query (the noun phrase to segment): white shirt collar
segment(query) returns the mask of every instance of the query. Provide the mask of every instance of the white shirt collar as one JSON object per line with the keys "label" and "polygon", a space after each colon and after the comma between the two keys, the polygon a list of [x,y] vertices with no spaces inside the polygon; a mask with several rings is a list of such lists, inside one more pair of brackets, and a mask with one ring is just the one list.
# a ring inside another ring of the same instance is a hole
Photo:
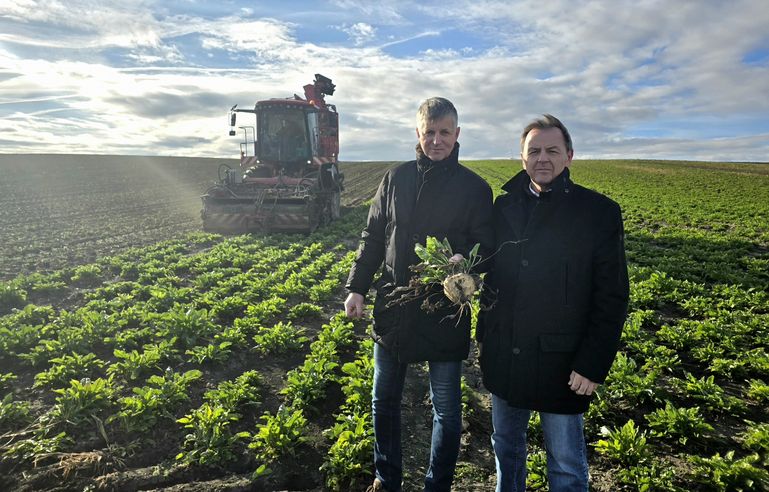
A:
{"label": "white shirt collar", "polygon": [[540,196],[540,192],[537,191],[533,186],[533,182],[530,181],[529,185],[529,189],[532,194],[536,197],[538,197]]}

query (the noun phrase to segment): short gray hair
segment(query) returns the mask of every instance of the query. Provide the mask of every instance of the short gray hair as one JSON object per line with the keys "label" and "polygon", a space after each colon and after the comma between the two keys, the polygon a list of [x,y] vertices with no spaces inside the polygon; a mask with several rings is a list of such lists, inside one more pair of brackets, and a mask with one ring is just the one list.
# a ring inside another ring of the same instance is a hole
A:
{"label": "short gray hair", "polygon": [[523,150],[526,139],[531,130],[536,129],[541,130],[551,128],[556,128],[560,129],[563,135],[567,152],[573,152],[573,147],[572,140],[568,131],[564,124],[556,117],[550,114],[543,114],[543,117],[534,120],[525,127],[522,133],[520,143],[522,152]]}
{"label": "short gray hair", "polygon": [[447,99],[440,97],[433,97],[427,99],[421,103],[416,114],[417,120],[417,126],[420,127],[422,123],[436,121],[448,116],[452,117],[455,128],[458,124],[458,116],[457,111],[453,104]]}

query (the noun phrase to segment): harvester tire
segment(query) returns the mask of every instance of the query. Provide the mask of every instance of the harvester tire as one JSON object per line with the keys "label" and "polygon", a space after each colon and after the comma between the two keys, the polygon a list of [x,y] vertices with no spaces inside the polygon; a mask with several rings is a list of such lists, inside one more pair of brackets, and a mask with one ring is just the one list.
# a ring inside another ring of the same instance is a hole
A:
{"label": "harvester tire", "polygon": [[338,220],[341,216],[341,193],[338,191],[333,193],[330,197],[330,221]]}

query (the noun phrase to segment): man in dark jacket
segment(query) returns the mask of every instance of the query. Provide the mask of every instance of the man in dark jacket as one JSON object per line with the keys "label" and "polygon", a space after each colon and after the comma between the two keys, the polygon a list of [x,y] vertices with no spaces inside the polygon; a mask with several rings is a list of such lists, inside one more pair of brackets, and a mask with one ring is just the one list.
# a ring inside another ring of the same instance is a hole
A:
{"label": "man in dark jacket", "polygon": [[588,491],[588,473],[582,414],[586,411],[595,388],[605,380],[617,351],[628,305],[629,289],[623,239],[623,226],[620,207],[607,197],[573,183],[568,176],[573,154],[571,138],[565,126],[554,116],[545,115],[527,126],[521,137],[521,156],[524,169],[502,187],[507,193],[498,197],[494,205],[494,225],[498,250],[485,281],[486,304],[494,305],[481,316],[475,336],[481,344],[481,365],[485,387],[492,393],[493,444],[497,463],[497,492],[524,491],[526,479],[526,432],[531,410],[539,411],[547,454],[548,479],[551,491]]}
{"label": "man in dark jacket", "polygon": [[375,444],[374,457],[376,478],[370,490],[400,491],[402,479],[401,432],[401,399],[408,363],[425,361],[429,362],[430,392],[434,415],[430,461],[424,484],[426,491],[450,491],[459,450],[461,429],[461,395],[460,384],[462,361],[468,357],[470,338],[470,315],[463,312],[459,318],[450,316],[458,310],[449,308],[428,312],[420,308],[421,300],[393,304],[393,289],[407,285],[414,274],[409,267],[420,262],[414,250],[416,243],[425,244],[427,236],[449,240],[456,259],[468,254],[476,243],[480,244],[480,255],[489,254],[494,242],[491,223],[492,191],[484,180],[458,162],[458,123],[456,110],[451,102],[442,98],[430,98],[423,102],[417,113],[417,159],[397,166],[386,173],[371,204],[360,247],[346,285],[349,292],[344,306],[349,317],[362,317],[364,301],[376,273],[381,269],[379,277],[373,286],[376,291],[373,311],[375,344],[374,355],[375,368],[372,403]]}

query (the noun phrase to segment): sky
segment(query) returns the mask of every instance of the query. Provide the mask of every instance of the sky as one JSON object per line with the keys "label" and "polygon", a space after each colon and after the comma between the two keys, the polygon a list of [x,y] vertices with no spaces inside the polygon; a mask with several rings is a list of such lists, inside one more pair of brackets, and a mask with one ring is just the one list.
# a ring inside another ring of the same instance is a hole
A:
{"label": "sky", "polygon": [[576,159],[672,159],[718,161],[769,161],[769,13],[766,0],[510,0],[259,1],[129,0],[118,2],[84,0],[0,0],[0,153],[56,153],[237,158],[241,136],[229,137],[227,112],[235,104],[244,109],[261,99],[291,97],[320,72],[336,83],[336,93],[326,98],[340,113],[340,161],[414,159],[416,108],[427,97],[442,96],[452,100],[459,113],[461,159],[519,158],[519,133],[528,122],[546,112],[561,118],[573,137]]}

